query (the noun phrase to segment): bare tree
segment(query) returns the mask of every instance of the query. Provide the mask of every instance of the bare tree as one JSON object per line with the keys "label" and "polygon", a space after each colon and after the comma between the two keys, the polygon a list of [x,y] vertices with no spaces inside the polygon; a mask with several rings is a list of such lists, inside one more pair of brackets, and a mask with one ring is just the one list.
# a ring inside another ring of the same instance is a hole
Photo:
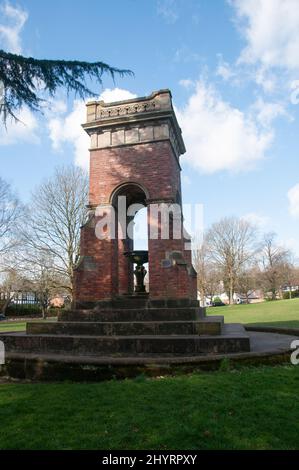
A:
{"label": "bare tree", "polygon": [[4,256],[8,254],[11,249],[15,246],[17,242],[16,235],[16,224],[21,215],[22,211],[22,207],[18,199],[11,189],[10,185],[6,182],[0,177],[0,257],[1,265],[4,261]]}
{"label": "bare tree", "polygon": [[1,283],[1,293],[3,297],[1,304],[1,314],[5,317],[7,309],[11,303],[16,293],[25,290],[30,290],[29,288],[30,282],[18,271],[13,268],[7,268],[3,276],[3,279]]}
{"label": "bare tree", "polygon": [[283,283],[283,287],[287,289],[288,290],[289,298],[290,299],[292,298],[292,294],[294,287],[298,286],[299,284],[298,269],[292,264],[288,264],[285,270],[285,274]]}
{"label": "bare tree", "polygon": [[235,217],[222,218],[219,222],[213,224],[207,234],[207,240],[212,259],[217,268],[222,271],[223,281],[229,296],[229,303],[233,304],[233,297],[238,277],[242,271],[251,263],[257,252],[257,245],[256,241],[257,231],[255,226],[243,219],[239,219]]}
{"label": "bare tree", "polygon": [[27,264],[27,274],[30,278],[34,291],[37,295],[38,301],[40,305],[43,318],[46,318],[48,309],[51,301],[55,295],[63,293],[68,289],[60,287],[67,284],[65,278],[58,274],[55,268],[54,258],[50,252],[44,253],[37,251],[34,264],[30,263]]}
{"label": "bare tree", "polygon": [[197,243],[194,249],[192,254],[193,258],[193,264],[195,269],[197,273],[197,287],[200,297],[203,308],[206,306],[207,286],[207,274],[208,256],[208,252],[207,247],[205,243]]}
{"label": "bare tree", "polygon": [[23,232],[23,239],[26,248],[23,252],[23,261],[26,265],[30,264],[41,268],[42,260],[48,260],[51,256],[51,269],[56,278],[66,285],[61,286],[68,290],[72,296],[74,268],[79,258],[80,226],[85,222],[88,185],[87,174],[77,167],[71,166],[56,169],[53,176],[40,185],[34,193],[27,217],[26,226]]}
{"label": "bare tree", "polygon": [[197,286],[202,304],[204,308],[206,305],[206,298],[210,298],[212,302],[212,300],[214,295],[219,292],[219,289],[221,276],[219,272],[211,261],[211,254],[206,240],[204,240],[203,243],[197,243],[193,251],[193,262],[195,269],[197,273]]}
{"label": "bare tree", "polygon": [[291,262],[291,252],[280,246],[275,242],[276,234],[272,232],[264,235],[262,255],[262,265],[263,271],[262,276],[265,293],[270,292],[272,300],[275,300],[280,291],[283,284],[288,282],[290,271],[292,267]]}
{"label": "bare tree", "polygon": [[222,293],[221,271],[220,271],[212,264],[208,265],[208,269],[206,277],[206,288],[207,298],[209,298],[212,304],[212,302],[214,297],[219,294]]}
{"label": "bare tree", "polygon": [[248,305],[250,296],[257,287],[258,285],[259,276],[260,272],[256,266],[251,268],[242,270],[238,276],[236,284],[236,287],[241,295],[242,295],[246,298],[246,302]]}

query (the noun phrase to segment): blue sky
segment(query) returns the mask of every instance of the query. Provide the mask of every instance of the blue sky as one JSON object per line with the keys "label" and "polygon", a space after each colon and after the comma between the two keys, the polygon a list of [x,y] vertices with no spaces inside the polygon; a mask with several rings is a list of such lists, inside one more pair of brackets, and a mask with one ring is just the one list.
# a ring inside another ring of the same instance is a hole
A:
{"label": "blue sky", "polygon": [[[107,100],[146,95],[157,89],[170,88],[188,152],[182,159],[182,178],[184,202],[204,204],[204,222],[206,227],[223,216],[236,215],[256,222],[262,231],[276,231],[281,242],[299,254],[299,185],[298,156],[299,101],[299,0],[112,0],[108,1],[92,0],[11,1],[0,1],[0,48],[40,58],[61,58],[104,61],[117,67],[133,69],[136,77],[118,78],[115,85],[108,77],[104,78],[103,88],[92,87]],[[71,97],[67,100],[61,90],[42,115],[33,115],[25,108],[20,114],[26,126],[10,124],[7,130],[0,128],[0,174],[15,187],[22,199],[29,200],[31,191],[46,177],[51,174],[55,166],[73,161],[86,167],[88,143],[79,124],[84,121],[84,104]]]}

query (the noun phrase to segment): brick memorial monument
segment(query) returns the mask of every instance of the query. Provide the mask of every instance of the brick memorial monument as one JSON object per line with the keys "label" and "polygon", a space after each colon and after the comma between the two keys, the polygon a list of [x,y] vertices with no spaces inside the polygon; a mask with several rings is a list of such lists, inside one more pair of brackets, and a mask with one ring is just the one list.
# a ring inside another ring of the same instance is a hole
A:
{"label": "brick memorial monument", "polygon": [[[166,210],[174,204],[181,205],[180,155],[186,151],[181,133],[172,105],[170,91],[162,90],[146,98],[139,98],[117,103],[92,102],[87,104],[87,123],[82,126],[90,137],[90,192],[89,201],[90,215],[88,223],[82,228],[81,243],[81,258],[76,273],[75,307],[79,307],[94,305],[97,301],[112,299],[116,296],[131,293],[133,289],[133,275],[130,260],[123,254],[133,249],[132,239],[123,236],[127,229],[113,220],[113,238],[108,234],[106,238],[97,239],[96,227],[101,218],[112,214],[117,220],[119,213],[119,196],[123,196],[124,203],[123,214],[133,204],[145,205],[148,210],[148,221],[149,299],[181,299],[185,301],[197,300],[196,274],[191,263],[191,250],[185,250],[186,240],[184,236],[182,223],[179,238],[174,239],[173,234],[166,234],[168,239],[161,239],[161,218],[156,220],[157,209],[165,210],[166,216],[170,213]],[[150,234],[159,223],[156,238],[153,239]],[[129,216],[125,222],[130,223]],[[169,223],[174,223],[172,218]]]}
{"label": "brick memorial monument", "polygon": [[[170,90],[160,90],[146,97],[111,103],[96,101],[87,103],[87,119],[83,127],[90,137],[90,183],[88,220],[81,230],[80,258],[75,271],[74,305],[72,310],[62,310],[56,322],[28,322],[26,333],[0,335],[0,340],[4,341],[7,355],[6,369],[14,376],[44,377],[60,371],[77,370],[84,375],[88,365],[100,371],[121,369],[124,376],[126,368],[146,367],[150,364],[180,364],[190,360],[194,363],[204,355],[245,352],[250,350],[249,336],[240,324],[225,324],[220,316],[206,316],[197,299],[197,278],[191,259],[190,240],[184,229],[181,200],[180,157],[186,150],[173,108]],[[135,251],[131,231],[135,212],[142,207],[147,207],[148,235],[148,251]],[[147,260],[149,281],[147,293],[144,288],[145,269],[143,265]]]}

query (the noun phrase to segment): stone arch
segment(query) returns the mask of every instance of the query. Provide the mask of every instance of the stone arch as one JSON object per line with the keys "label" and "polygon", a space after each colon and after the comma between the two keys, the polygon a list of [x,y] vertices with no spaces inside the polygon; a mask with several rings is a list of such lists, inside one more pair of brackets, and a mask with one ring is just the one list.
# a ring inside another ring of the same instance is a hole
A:
{"label": "stone arch", "polygon": [[115,187],[111,193],[109,200],[109,203],[114,206],[116,205],[116,198],[120,195],[125,195],[129,197],[128,206],[132,203],[140,203],[146,206],[149,198],[149,193],[147,189],[141,184],[134,181],[125,181]]}
{"label": "stone arch", "polygon": [[[116,243],[115,272],[117,273],[118,287],[119,294],[133,293],[134,289],[133,269],[133,265],[125,254],[134,250],[134,217],[141,207],[133,207],[135,203],[147,208],[149,196],[148,190],[142,185],[134,181],[124,181],[116,186],[110,194],[109,203],[115,208],[116,226]],[[126,196],[125,205],[117,199],[119,196]],[[132,211],[130,214],[130,205]]]}

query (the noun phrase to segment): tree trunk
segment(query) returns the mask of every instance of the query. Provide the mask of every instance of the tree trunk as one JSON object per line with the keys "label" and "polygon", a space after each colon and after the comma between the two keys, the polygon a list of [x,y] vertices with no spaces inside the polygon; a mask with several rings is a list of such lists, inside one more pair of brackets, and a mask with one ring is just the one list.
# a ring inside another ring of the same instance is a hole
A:
{"label": "tree trunk", "polygon": [[232,305],[233,303],[234,288],[233,284],[233,280],[231,277],[230,281],[229,292],[229,304]]}
{"label": "tree trunk", "polygon": [[42,307],[42,315],[43,319],[46,319],[47,317],[47,308],[43,306]]}
{"label": "tree trunk", "polygon": [[202,307],[206,307],[206,294],[204,290],[201,290],[199,289],[201,301],[202,303]]}
{"label": "tree trunk", "polygon": [[5,316],[6,315],[6,311],[11,302],[12,299],[9,296],[8,299],[6,299],[3,305],[1,310],[1,314]]}

